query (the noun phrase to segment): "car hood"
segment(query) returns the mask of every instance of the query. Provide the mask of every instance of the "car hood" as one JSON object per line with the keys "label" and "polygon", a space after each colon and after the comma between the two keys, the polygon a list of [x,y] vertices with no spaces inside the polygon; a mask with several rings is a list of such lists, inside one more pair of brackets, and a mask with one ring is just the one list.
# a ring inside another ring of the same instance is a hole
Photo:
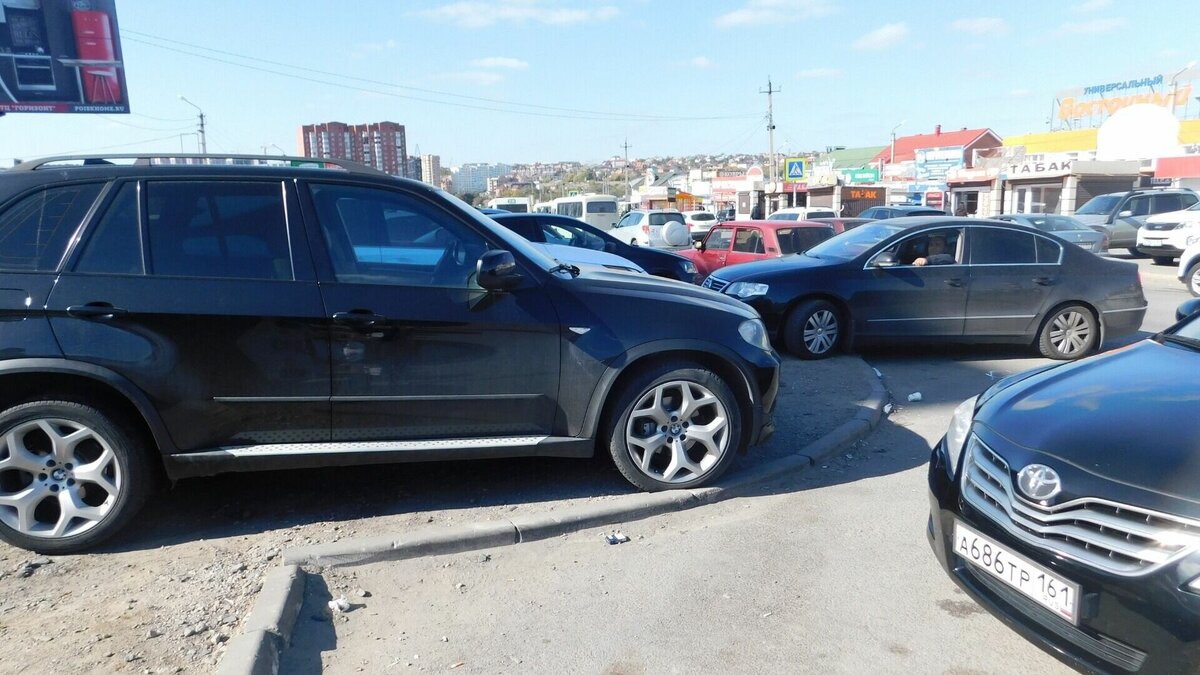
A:
{"label": "car hood", "polygon": [[556,244],[550,244],[534,243],[534,245],[561,262],[576,264],[582,264],[606,267],[619,267],[639,272],[646,272],[639,265],[622,257],[602,251]]}
{"label": "car hood", "polygon": [[1086,214],[1082,215],[1076,214],[1072,216],[1072,217],[1086,225],[1090,226],[1103,225],[1107,223],[1109,217],[1107,215],[1099,214]]}
{"label": "car hood", "polygon": [[1184,374],[1200,371],[1200,353],[1146,339],[1129,347],[1037,373],[987,399],[976,414],[976,421],[1014,445],[1058,459],[1096,477],[1166,496],[1200,503],[1200,416],[1195,414],[1200,404],[1200,379]]}
{"label": "car hood", "polygon": [[817,270],[845,263],[845,260],[825,258],[816,258],[800,253],[729,266],[714,272],[713,276],[729,282],[742,281],[762,281],[783,276],[792,277],[807,270]]}
{"label": "car hood", "polygon": [[1200,210],[1186,209],[1177,211],[1157,214],[1147,218],[1147,223],[1185,223],[1200,222]]}
{"label": "car hood", "polygon": [[595,267],[583,268],[580,275],[569,282],[573,291],[585,293],[592,292],[627,296],[634,302],[641,300],[655,300],[684,303],[696,306],[720,309],[732,312],[746,318],[758,318],[758,313],[751,307],[731,297],[688,283],[655,276],[617,272]]}

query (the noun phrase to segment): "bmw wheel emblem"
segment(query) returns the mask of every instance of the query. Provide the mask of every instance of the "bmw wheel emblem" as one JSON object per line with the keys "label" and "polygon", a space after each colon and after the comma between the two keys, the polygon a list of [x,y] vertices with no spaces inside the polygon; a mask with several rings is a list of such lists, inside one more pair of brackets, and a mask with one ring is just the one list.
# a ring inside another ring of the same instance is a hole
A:
{"label": "bmw wheel emblem", "polygon": [[1021,469],[1017,476],[1017,484],[1021,492],[1027,497],[1036,501],[1044,501],[1052,498],[1061,492],[1061,479],[1055,470],[1047,466],[1039,464],[1032,464]]}

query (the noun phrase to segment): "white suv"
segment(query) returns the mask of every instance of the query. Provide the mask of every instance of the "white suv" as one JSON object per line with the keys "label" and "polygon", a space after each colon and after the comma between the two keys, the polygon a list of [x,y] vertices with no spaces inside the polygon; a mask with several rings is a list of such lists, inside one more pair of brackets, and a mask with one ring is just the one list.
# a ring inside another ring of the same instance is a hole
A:
{"label": "white suv", "polygon": [[718,222],[716,214],[708,211],[699,210],[682,212],[684,217],[693,241],[701,240],[707,232]]}
{"label": "white suv", "polygon": [[1159,214],[1148,217],[1145,223],[1138,231],[1136,248],[1139,253],[1152,257],[1156,264],[1169,264],[1183,253],[1184,249],[1200,241],[1200,201],[1186,209]]}
{"label": "white suv", "polygon": [[689,245],[690,238],[683,214],[677,210],[649,209],[647,210],[632,210],[625,214],[613,229],[608,231],[610,235],[630,244],[657,247],[681,247]]}

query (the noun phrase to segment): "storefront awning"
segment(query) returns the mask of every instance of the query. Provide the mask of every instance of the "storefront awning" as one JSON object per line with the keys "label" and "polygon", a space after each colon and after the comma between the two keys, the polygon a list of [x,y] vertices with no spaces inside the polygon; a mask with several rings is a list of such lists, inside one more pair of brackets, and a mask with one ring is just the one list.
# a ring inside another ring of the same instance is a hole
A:
{"label": "storefront awning", "polygon": [[1155,178],[1200,178],[1200,154],[1195,156],[1160,158],[1156,160],[1154,174]]}

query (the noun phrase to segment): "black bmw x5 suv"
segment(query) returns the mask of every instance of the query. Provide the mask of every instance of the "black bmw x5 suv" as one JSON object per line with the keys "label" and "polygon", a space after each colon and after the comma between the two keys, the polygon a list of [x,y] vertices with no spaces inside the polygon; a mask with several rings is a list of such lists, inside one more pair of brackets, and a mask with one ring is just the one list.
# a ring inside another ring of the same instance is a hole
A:
{"label": "black bmw x5 suv", "polygon": [[182,166],[161,158],[74,158],[32,161],[0,174],[0,539],[49,554],[76,551],[98,543],[130,521],[158,479],[211,475],[219,472],[405,461],[537,455],[587,457],[600,448],[635,486],[647,490],[699,486],[720,476],[736,454],[770,435],[779,364],[758,315],[743,303],[687,284],[630,274],[584,271],[549,259],[535,247],[445,192],[342,162],[340,170],[265,164],[264,158],[204,156]]}

